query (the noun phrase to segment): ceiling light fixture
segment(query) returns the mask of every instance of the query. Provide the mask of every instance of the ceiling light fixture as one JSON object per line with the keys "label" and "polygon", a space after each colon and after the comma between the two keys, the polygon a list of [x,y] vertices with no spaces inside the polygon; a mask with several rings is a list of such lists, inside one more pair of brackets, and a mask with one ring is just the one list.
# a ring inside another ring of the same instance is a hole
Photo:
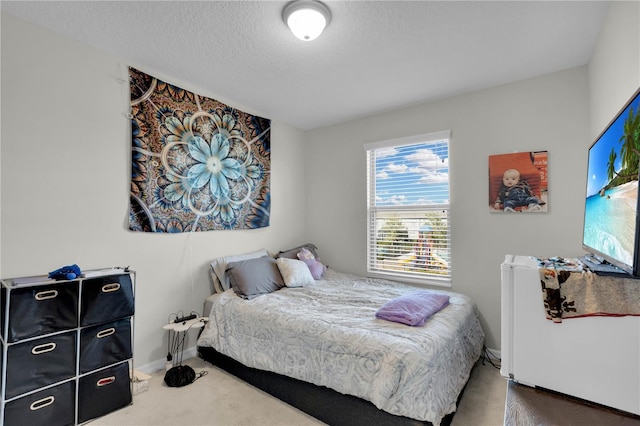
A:
{"label": "ceiling light fixture", "polygon": [[328,24],[331,18],[331,14],[329,8],[324,4],[319,1],[313,0],[294,0],[286,5],[283,11],[282,16],[285,23],[296,37],[304,41],[310,41],[318,37],[323,31]]}

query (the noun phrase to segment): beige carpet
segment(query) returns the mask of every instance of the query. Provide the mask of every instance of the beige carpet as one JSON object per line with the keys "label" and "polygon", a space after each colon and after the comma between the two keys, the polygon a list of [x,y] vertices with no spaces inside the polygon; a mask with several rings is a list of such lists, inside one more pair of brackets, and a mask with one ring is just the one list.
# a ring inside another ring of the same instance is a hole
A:
{"label": "beige carpet", "polygon": [[[251,425],[300,426],[324,424],[311,417],[198,358],[193,358],[184,362],[193,367],[196,373],[206,370],[207,374],[192,384],[181,388],[170,388],[163,383],[164,371],[155,372],[148,382],[148,390],[134,396],[134,404],[91,422],[91,426],[107,426],[186,425],[190,426],[205,425],[228,426]],[[507,381],[499,375],[499,371],[488,363],[483,366],[480,361],[474,369],[466,390],[454,418],[452,426],[502,426],[503,422]]]}

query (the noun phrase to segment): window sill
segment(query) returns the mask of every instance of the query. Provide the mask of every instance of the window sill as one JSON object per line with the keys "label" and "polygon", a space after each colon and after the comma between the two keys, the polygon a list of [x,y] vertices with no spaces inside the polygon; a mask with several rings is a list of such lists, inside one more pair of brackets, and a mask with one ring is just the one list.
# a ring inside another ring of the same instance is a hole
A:
{"label": "window sill", "polygon": [[408,275],[404,275],[396,273],[388,273],[376,271],[368,271],[367,274],[368,277],[385,279],[402,283],[416,284],[426,286],[433,286],[451,288],[452,286],[450,277],[437,278],[435,277],[426,277],[422,278]]}

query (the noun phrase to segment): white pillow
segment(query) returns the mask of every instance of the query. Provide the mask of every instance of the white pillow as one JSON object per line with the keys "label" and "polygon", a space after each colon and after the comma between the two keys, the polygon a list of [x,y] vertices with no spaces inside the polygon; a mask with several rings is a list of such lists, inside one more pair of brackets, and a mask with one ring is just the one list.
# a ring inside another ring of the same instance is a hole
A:
{"label": "white pillow", "polygon": [[314,283],[314,279],[308,267],[303,261],[294,259],[284,258],[279,258],[275,261],[284,280],[285,286],[290,287],[303,287]]}
{"label": "white pillow", "polygon": [[230,288],[230,284],[229,279],[225,272],[227,267],[228,263],[257,258],[270,255],[266,249],[262,248],[262,249],[247,253],[238,255],[228,256],[218,258],[211,262],[211,275],[214,282],[214,287],[217,293],[220,293]]}

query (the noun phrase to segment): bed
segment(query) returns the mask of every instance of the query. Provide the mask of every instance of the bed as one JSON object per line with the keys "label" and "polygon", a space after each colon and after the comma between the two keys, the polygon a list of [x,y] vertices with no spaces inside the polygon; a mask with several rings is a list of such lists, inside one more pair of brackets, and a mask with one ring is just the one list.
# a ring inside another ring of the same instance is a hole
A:
{"label": "bed", "polygon": [[[201,357],[329,424],[448,424],[472,369],[482,352],[484,337],[475,305],[469,297],[453,292],[420,289],[406,284],[352,275],[325,268],[317,279],[306,280],[303,285],[289,286],[292,274],[269,256],[260,256],[261,263],[272,266],[251,267],[250,273],[236,278],[215,275],[217,292],[208,298],[209,320],[198,340],[198,349]],[[375,317],[382,306],[405,297],[412,297],[417,291],[447,297],[448,302],[421,326],[411,326]],[[263,283],[257,285],[258,294],[247,296],[237,289],[247,287],[247,282],[276,280],[282,271],[282,284],[276,283],[273,290]],[[212,265],[212,271],[222,270],[232,275],[236,267],[258,262],[249,259]],[[317,262],[317,251],[311,250]]]}

